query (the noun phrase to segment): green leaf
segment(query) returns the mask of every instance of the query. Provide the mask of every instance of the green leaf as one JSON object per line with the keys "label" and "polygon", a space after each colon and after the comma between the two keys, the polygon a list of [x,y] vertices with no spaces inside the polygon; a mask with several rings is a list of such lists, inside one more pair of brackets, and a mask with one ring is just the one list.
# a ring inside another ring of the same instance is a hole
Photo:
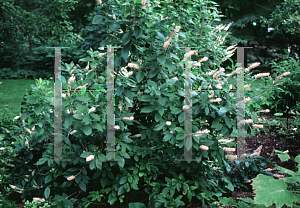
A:
{"label": "green leaf", "polygon": [[132,103],[129,98],[125,96],[125,104],[129,107],[133,107]]}
{"label": "green leaf", "polygon": [[35,104],[34,111],[36,115],[40,115],[41,111],[41,105],[37,104],[36,106]]}
{"label": "green leaf", "polygon": [[84,134],[88,136],[89,135],[92,133],[92,129],[91,126],[87,125],[86,124],[83,128],[83,130]]}
{"label": "green leaf", "polygon": [[161,95],[158,99],[159,104],[162,106],[164,106],[166,104],[167,100],[167,99],[162,97]]}
{"label": "green leaf", "polygon": [[128,176],[122,176],[119,182],[120,185],[125,184],[123,183],[127,182]]}
{"label": "green leaf", "polygon": [[223,114],[229,111],[230,110],[224,107],[221,107],[219,111],[219,113],[223,113]]}
{"label": "green leaf", "polygon": [[184,138],[184,133],[179,133],[178,135],[177,133],[176,140],[183,140]]}
{"label": "green leaf", "polygon": [[118,165],[123,168],[125,164],[125,160],[124,159],[120,161],[118,161]]}
{"label": "green leaf", "polygon": [[125,89],[125,96],[129,98],[131,100],[133,100],[133,97],[131,91],[127,89]]}
{"label": "green leaf", "polygon": [[101,132],[103,131],[103,129],[101,125],[100,126],[99,122],[92,122],[92,125],[93,127]]}
{"label": "green leaf", "polygon": [[69,128],[71,125],[73,120],[73,116],[74,115],[70,114],[66,116],[65,119],[65,124],[66,128]]}
{"label": "green leaf", "polygon": [[158,36],[161,40],[165,40],[163,39],[165,38],[163,34],[159,32],[157,32]]}
{"label": "green leaf", "polygon": [[48,199],[50,195],[50,188],[48,185],[44,192],[45,199]]}
{"label": "green leaf", "polygon": [[172,61],[171,61],[168,59],[166,59],[166,62],[165,62],[168,69],[171,69],[169,70],[174,71],[175,70],[175,66],[173,65]]}
{"label": "green leaf", "polygon": [[162,119],[162,117],[159,113],[158,111],[155,115],[155,121],[158,122]]}
{"label": "green leaf", "polygon": [[178,117],[179,124],[180,123],[182,123],[184,121],[185,117],[185,112],[182,112]]}
{"label": "green leaf", "polygon": [[208,146],[212,146],[210,145],[214,144],[214,141],[209,140],[205,140],[207,141],[203,142],[203,145]]}
{"label": "green leaf", "polygon": [[142,71],[138,71],[136,74],[137,83],[141,82],[142,81],[144,77],[144,73]]}
{"label": "green leaf", "polygon": [[86,184],[82,181],[80,181],[79,186],[80,187],[82,191],[86,192]]}
{"label": "green leaf", "polygon": [[117,24],[110,24],[109,27],[113,32],[117,32],[118,30],[119,25]]}
{"label": "green leaf", "polygon": [[107,183],[108,182],[107,177],[101,177],[100,182],[103,189]]}
{"label": "green leaf", "polygon": [[183,111],[182,110],[182,109],[175,107],[174,107],[171,112],[173,114],[178,114]]}
{"label": "green leaf", "polygon": [[123,185],[119,188],[118,193],[118,195],[122,195],[125,191],[124,185]]}
{"label": "green leaf", "polygon": [[45,184],[50,183],[48,182],[52,181],[52,174],[48,174],[45,178]]}
{"label": "green leaf", "polygon": [[166,142],[170,140],[173,135],[174,134],[172,134],[168,132],[164,137],[163,140],[163,142]]}
{"label": "green leaf", "polygon": [[140,27],[139,26],[135,26],[134,29],[134,34],[137,40],[138,39],[142,36],[142,31]]}
{"label": "green leaf", "polygon": [[90,57],[86,57],[84,58],[79,59],[79,61],[85,62],[89,62],[94,60]]}
{"label": "green leaf", "polygon": [[159,123],[161,124],[157,124],[154,128],[153,130],[156,131],[158,131],[162,129],[165,125],[165,123]]}
{"label": "green leaf", "polygon": [[45,158],[40,158],[38,162],[37,161],[37,165],[41,165],[45,163],[47,159]]}
{"label": "green leaf", "polygon": [[166,60],[166,56],[163,54],[161,54],[161,55],[157,57],[158,62],[163,65],[164,64]]}
{"label": "green leaf", "polygon": [[102,170],[102,161],[100,161],[97,159],[96,161],[95,159],[96,167],[100,170]]}
{"label": "green leaf", "polygon": [[123,141],[127,143],[132,143],[134,141],[127,136],[125,136],[122,138],[122,142]]}
{"label": "green leaf", "polygon": [[153,78],[157,73],[157,69],[153,69],[151,70],[150,70],[149,74],[149,78]]}
{"label": "green leaf", "polygon": [[219,120],[215,119],[212,123],[212,126],[215,128],[217,128],[219,124]]}
{"label": "green leaf", "polygon": [[223,125],[224,124],[219,123],[217,127],[216,128],[217,131],[220,131],[222,129]]}
{"label": "green leaf", "polygon": [[122,38],[122,42],[124,46],[129,42],[132,37],[132,33],[133,34],[131,30],[130,31],[124,34]]}
{"label": "green leaf", "polygon": [[259,105],[261,101],[261,98],[258,96],[255,96],[255,100]]}
{"label": "green leaf", "polygon": [[90,152],[84,152],[80,155],[80,157],[85,158],[86,158],[91,155],[93,154]]}
{"label": "green leaf", "polygon": [[29,104],[35,104],[38,98],[38,96],[32,96],[28,98],[27,101]]}
{"label": "green leaf", "polygon": [[265,206],[269,206],[275,203],[277,208],[278,207],[282,207],[283,205],[287,205],[288,207],[292,207],[294,202],[298,201],[298,197],[294,194],[291,191],[287,190],[287,184],[283,181],[285,180],[279,180],[272,178],[274,177],[263,175],[264,174],[259,174],[255,179],[254,177],[252,184],[254,191],[256,195],[254,199],[254,203],[257,204],[264,204]]}
{"label": "green leaf", "polygon": [[225,186],[225,187],[231,191],[235,190],[234,189],[234,187],[230,181],[229,184]]}
{"label": "green leaf", "polygon": [[187,195],[187,196],[190,202],[192,199],[192,194],[191,190],[188,190]]}
{"label": "green leaf", "polygon": [[163,106],[159,105],[158,107],[158,111],[161,116],[163,115],[164,111],[164,110]]}
{"label": "green leaf", "polygon": [[146,102],[151,101],[153,100],[153,96],[147,95],[143,95],[137,98],[141,101],[142,101]]}
{"label": "green leaf", "polygon": [[205,114],[208,115],[209,113],[209,109],[206,105],[205,110]]}
{"label": "green leaf", "polygon": [[103,18],[105,18],[101,15],[96,15],[93,17],[92,24],[99,24],[103,22]]}
{"label": "green leaf", "polygon": [[146,207],[143,203],[137,202],[133,202],[135,203],[131,203],[129,204],[129,208],[146,208]]}
{"label": "green leaf", "polygon": [[230,128],[232,127],[231,121],[226,115],[225,117],[225,122],[229,129]]}
{"label": "green leaf", "polygon": [[78,101],[86,102],[84,101],[88,101],[92,100],[88,97],[84,96],[81,96],[76,98]]}
{"label": "green leaf", "polygon": [[206,102],[208,98],[208,96],[206,92],[202,92],[200,95],[200,97],[201,101]]}
{"label": "green leaf", "polygon": [[95,160],[92,160],[89,165],[89,167],[91,170],[95,169]]}
{"label": "green leaf", "polygon": [[180,60],[175,54],[171,53],[170,52],[170,56],[178,60]]}
{"label": "green leaf", "polygon": [[153,88],[151,89],[157,89],[157,85],[154,81],[150,80],[147,81],[148,85],[149,85]]}
{"label": "green leaf", "polygon": [[124,46],[121,50],[121,56],[124,60],[128,57],[129,53],[129,47]]}
{"label": "green leaf", "polygon": [[149,105],[149,106],[144,107],[141,109],[141,113],[149,113],[153,112],[156,108],[158,106],[153,105]]}

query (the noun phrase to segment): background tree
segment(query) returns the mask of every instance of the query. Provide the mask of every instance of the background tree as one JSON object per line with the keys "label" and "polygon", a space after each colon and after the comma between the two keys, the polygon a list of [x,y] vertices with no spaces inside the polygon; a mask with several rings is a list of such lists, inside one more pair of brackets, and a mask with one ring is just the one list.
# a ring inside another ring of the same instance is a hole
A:
{"label": "background tree", "polygon": [[[75,44],[83,40],[78,33],[74,33],[72,25],[69,19],[69,12],[75,9],[74,6],[77,2],[73,0],[67,1],[59,0],[54,2],[50,0],[41,1],[37,0],[28,2],[23,0],[16,2],[8,0],[2,0],[3,4],[0,11],[1,17],[1,30],[0,34],[1,38],[0,40],[2,47],[0,51],[1,56],[5,60],[1,63],[0,68],[13,68],[15,67],[20,68],[25,65],[19,63],[26,63],[25,53],[30,53],[27,55],[32,55],[32,47],[40,45],[60,45],[67,46],[71,44]],[[31,67],[37,69],[42,69],[46,66],[35,66],[37,65]],[[81,23],[76,19],[77,21],[77,25]],[[45,48],[45,51],[50,50]],[[29,51],[25,49],[28,47]]]}

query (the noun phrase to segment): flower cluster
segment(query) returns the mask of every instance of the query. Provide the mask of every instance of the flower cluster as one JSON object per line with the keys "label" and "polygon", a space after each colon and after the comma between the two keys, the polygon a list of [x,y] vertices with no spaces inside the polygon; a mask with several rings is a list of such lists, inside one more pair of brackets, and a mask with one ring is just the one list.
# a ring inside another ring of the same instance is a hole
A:
{"label": "flower cluster", "polygon": [[70,176],[66,179],[69,181],[76,179],[75,178],[75,176],[73,175],[71,176]]}
{"label": "flower cluster", "polygon": [[76,78],[74,75],[74,74],[71,75],[73,76],[69,78],[68,85],[70,86],[72,82],[74,82]]}
{"label": "flower cluster", "polygon": [[241,67],[239,67],[237,68],[229,74],[226,75],[228,78],[232,76],[234,74],[244,68]]}
{"label": "flower cluster", "polygon": [[99,58],[100,58],[106,54],[107,52],[103,53],[100,53],[98,54]]}
{"label": "flower cluster", "polygon": [[222,89],[222,84],[217,84],[216,88],[218,89]]}
{"label": "flower cluster", "polygon": [[268,109],[264,110],[260,110],[255,112],[256,113],[263,112],[267,112],[267,113],[271,111]]}
{"label": "flower cluster", "polygon": [[252,119],[248,119],[246,120],[241,120],[238,124],[238,125],[246,123],[250,124],[248,123],[253,123],[253,120]]}
{"label": "flower cluster", "polygon": [[276,81],[280,79],[284,76],[287,76],[291,74],[291,72],[287,71],[289,72],[286,72],[280,75],[275,78],[275,81],[273,81],[274,84],[275,82]]}
{"label": "flower cluster", "polygon": [[221,102],[223,100],[221,98],[217,98],[215,99],[211,99],[208,101],[213,102]]}
{"label": "flower cluster", "polygon": [[86,160],[88,162],[94,159],[94,155],[91,155],[87,157]]}
{"label": "flower cluster", "polygon": [[88,113],[96,111],[96,109],[97,108],[94,107],[90,108]]}
{"label": "flower cluster", "polygon": [[254,63],[247,68],[246,67],[245,72],[248,72],[254,68],[258,67],[260,64],[259,62],[256,62]]}
{"label": "flower cluster", "polygon": [[260,73],[256,75],[255,74],[255,79],[257,79],[261,77],[266,77],[270,75],[270,73]]}
{"label": "flower cluster", "polygon": [[[172,38],[176,32],[177,34],[181,28],[181,26],[176,26],[176,29],[174,29],[169,39],[164,43],[163,48],[166,49],[168,48],[171,42]],[[151,4],[150,5],[151,7]]]}
{"label": "flower cluster", "polygon": [[136,69],[139,69],[139,66],[136,64],[132,63],[128,63],[128,67]]}
{"label": "flower cluster", "polygon": [[201,145],[199,148],[206,151],[209,150],[209,147],[204,145]]}
{"label": "flower cluster", "polygon": [[190,108],[189,105],[184,105],[182,109],[185,110],[189,109]]}
{"label": "flower cluster", "polygon": [[130,121],[134,120],[134,117],[132,116],[130,117],[123,117],[123,120],[130,120]]}
{"label": "flower cluster", "polygon": [[220,68],[220,70],[216,72],[213,76],[215,78],[217,78],[221,73],[225,71],[225,69],[224,68]]}
{"label": "flower cluster", "polygon": [[198,130],[195,135],[196,137],[200,137],[203,133],[209,134],[210,132],[210,130],[206,129],[202,131],[200,130]]}
{"label": "flower cluster", "polygon": [[250,87],[251,85],[252,84],[248,84],[244,86],[244,89],[246,89]]}
{"label": "flower cluster", "polygon": [[253,124],[252,126],[258,128],[263,128],[265,126],[257,124]]}

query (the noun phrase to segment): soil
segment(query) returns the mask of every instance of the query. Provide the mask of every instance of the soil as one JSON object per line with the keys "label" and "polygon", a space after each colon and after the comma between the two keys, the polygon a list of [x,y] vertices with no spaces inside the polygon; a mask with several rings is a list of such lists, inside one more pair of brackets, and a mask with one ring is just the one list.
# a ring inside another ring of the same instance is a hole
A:
{"label": "soil", "polygon": [[[276,164],[280,166],[291,170],[297,172],[296,164],[293,159],[300,154],[300,135],[295,135],[295,139],[287,138],[285,144],[284,143],[285,135],[280,135],[275,127],[264,126],[268,131],[266,135],[263,131],[258,135],[251,137],[245,137],[246,145],[246,152],[251,154],[255,150],[261,145],[263,145],[263,147],[260,155],[265,158],[273,159],[271,160],[277,163]],[[126,196],[124,201],[132,202],[137,201],[141,202],[148,205],[148,194],[144,193],[142,187],[133,194]],[[248,197],[254,199],[255,193],[246,191],[242,189],[236,189],[231,193],[228,194],[224,197],[231,197],[235,201],[241,201],[237,198],[244,198]],[[288,161],[284,162],[281,162],[277,155],[273,154],[272,155],[273,149],[284,151],[289,150],[288,154],[292,157]],[[110,207],[127,208],[129,205],[125,206],[124,203],[120,204],[118,200],[114,205],[111,206],[106,203],[99,203],[89,207]],[[187,204],[187,202],[185,207],[198,208],[202,207],[197,199],[198,203],[193,203]],[[277,116],[261,116],[267,120],[271,120]],[[266,165],[270,168],[274,168],[274,165],[271,163]],[[275,136],[271,136],[271,132],[275,132]],[[222,205],[221,207],[229,208],[229,206]],[[295,119],[289,118],[289,123]],[[288,135],[292,135],[292,132],[288,132]],[[232,153],[236,156],[236,151]],[[24,207],[19,203],[20,207]]]}

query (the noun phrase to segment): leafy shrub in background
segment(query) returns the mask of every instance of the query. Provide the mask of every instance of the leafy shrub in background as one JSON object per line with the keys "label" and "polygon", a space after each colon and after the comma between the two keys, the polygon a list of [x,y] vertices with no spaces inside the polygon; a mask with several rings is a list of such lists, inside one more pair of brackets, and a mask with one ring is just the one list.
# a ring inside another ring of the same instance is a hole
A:
{"label": "leafy shrub in background", "polygon": [[0,112],[0,122],[1,132],[3,131],[10,126],[12,122],[11,118],[13,115],[9,109],[7,108],[3,108]]}
{"label": "leafy shrub in background", "polygon": [[[290,57],[285,60],[277,64],[273,61],[272,64],[275,79],[274,80],[275,87],[270,99],[266,99],[262,104],[262,106],[266,106],[270,109],[272,114],[276,113],[285,112],[289,109],[288,111],[300,111],[299,107],[297,107],[297,103],[299,103],[300,91],[299,93],[300,81],[299,79],[300,75],[300,60],[297,61],[293,58]],[[287,77],[279,75],[289,72],[291,74]]]}
{"label": "leafy shrub in background", "polygon": [[55,74],[51,74],[48,72],[41,71],[25,70],[14,70],[10,68],[4,68],[2,69],[1,70],[0,79],[40,79],[38,78],[47,79],[53,79],[54,75]]}
{"label": "leafy shrub in background", "polygon": [[[81,199],[78,203],[85,206],[89,204],[88,200],[106,202],[111,205],[126,202],[127,195],[135,195],[137,202],[141,200],[137,191],[142,188],[149,196],[150,207],[170,206],[175,207],[183,206],[193,199],[211,202],[225,193],[234,189],[230,177],[226,175],[225,156],[217,137],[220,133],[228,137],[232,133],[236,115],[236,101],[234,94],[225,91],[203,92],[196,89],[230,89],[230,84],[235,85],[236,76],[234,70],[231,76],[225,77],[222,69],[216,69],[226,58],[226,51],[221,45],[226,32],[211,27],[210,21],[219,18],[215,10],[214,2],[208,1],[204,3],[193,1],[193,8],[189,7],[190,3],[181,1],[175,3],[181,8],[179,12],[174,8],[174,3],[158,2],[152,5],[120,1],[115,1],[111,4],[103,3],[101,9],[107,12],[107,16],[95,15],[94,24],[106,22],[109,35],[99,46],[112,45],[123,45],[122,49],[116,51],[115,62],[116,71],[115,82],[115,104],[119,106],[115,110],[115,137],[116,159],[122,160],[102,162],[97,159],[105,159],[107,102],[105,92],[69,92],[63,94],[62,109],[62,140],[63,158],[72,161],[45,161],[53,158],[54,142],[53,143],[54,119],[53,87],[48,81],[36,80],[36,86],[32,87],[32,93],[26,97],[26,111],[9,128],[4,139],[9,142],[14,142],[15,152],[19,155],[14,167],[9,170],[12,172],[13,190],[19,192],[23,200],[34,197],[43,197],[57,207],[73,207],[73,203],[78,201],[75,196],[79,194]],[[106,69],[107,64],[105,51],[95,51],[90,48],[88,57],[80,59],[88,65],[84,68],[70,64],[63,64],[61,81],[63,89],[106,89],[107,74]],[[182,162],[174,160],[184,158],[184,124],[186,107],[184,89],[184,68],[182,63],[185,53],[176,42],[183,39],[182,45],[201,45],[197,55],[194,50],[189,55],[201,61],[196,63],[201,69],[194,68],[191,77],[193,81],[192,95],[193,99],[193,136],[187,140],[187,148],[193,150],[193,157],[202,161]],[[247,84],[252,82],[252,86],[246,90],[246,94],[252,97],[258,92],[265,91],[265,85],[273,83],[262,78],[264,83],[258,84],[247,75],[245,79]],[[200,21],[203,27],[198,38],[192,36],[191,26],[197,31]],[[257,122],[257,115],[252,111],[246,111],[246,118]],[[246,130],[250,131],[250,124],[246,123]],[[258,102],[259,97],[247,102]],[[124,4],[129,7],[124,14]]]}
{"label": "leafy shrub in background", "polygon": [[10,141],[4,140],[0,137],[0,166],[0,207],[15,207],[18,205],[15,205],[14,201],[12,201],[8,199],[8,195],[12,192],[10,187],[8,185],[13,183],[12,177],[12,173],[10,172],[10,168],[14,167],[14,164],[16,160],[17,155],[14,151],[13,145]]}

